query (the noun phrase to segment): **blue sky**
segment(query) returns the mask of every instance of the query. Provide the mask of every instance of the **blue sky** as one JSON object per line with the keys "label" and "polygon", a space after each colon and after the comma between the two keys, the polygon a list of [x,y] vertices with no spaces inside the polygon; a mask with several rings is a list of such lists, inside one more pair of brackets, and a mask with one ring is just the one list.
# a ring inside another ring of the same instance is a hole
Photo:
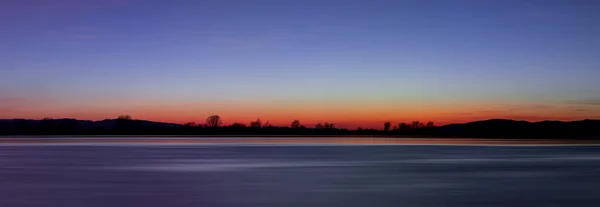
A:
{"label": "blue sky", "polygon": [[[107,110],[105,115],[88,116],[92,118],[109,118],[149,102],[161,103],[166,107],[189,104],[204,105],[203,109],[193,109],[194,113],[220,113],[219,104],[282,101],[319,105],[375,102],[386,106],[410,103],[437,103],[436,107],[452,109],[451,104],[479,104],[483,109],[488,103],[522,104],[550,104],[563,107],[572,102],[592,103],[600,99],[600,1],[315,1],[140,1],[136,0],[88,1],[65,0],[49,1],[34,0],[24,1],[9,0],[0,2],[0,98],[5,99],[3,107],[15,109],[1,117],[59,115],[48,111],[65,112],[64,108],[73,108],[80,111],[93,110],[99,105],[115,105],[119,110]],[[589,117],[599,117],[598,104],[588,104]],[[548,110],[546,118],[561,118],[551,116],[555,111]],[[257,112],[270,113],[267,108]],[[42,102],[47,104],[43,107],[37,105]]]}

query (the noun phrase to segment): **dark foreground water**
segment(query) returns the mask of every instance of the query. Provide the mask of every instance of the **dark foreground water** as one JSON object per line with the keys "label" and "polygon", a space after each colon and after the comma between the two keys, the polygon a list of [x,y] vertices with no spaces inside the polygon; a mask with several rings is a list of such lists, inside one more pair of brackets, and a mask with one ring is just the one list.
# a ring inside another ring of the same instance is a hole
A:
{"label": "dark foreground water", "polygon": [[250,206],[254,207],[309,206],[364,206],[368,207],[387,206],[423,207],[436,206],[508,206],[512,207],[553,206],[600,206],[600,147],[594,146],[386,146],[336,145],[308,146],[256,145],[252,146],[234,145],[142,145],[0,145],[0,207],[56,206],[61,207],[109,207]]}

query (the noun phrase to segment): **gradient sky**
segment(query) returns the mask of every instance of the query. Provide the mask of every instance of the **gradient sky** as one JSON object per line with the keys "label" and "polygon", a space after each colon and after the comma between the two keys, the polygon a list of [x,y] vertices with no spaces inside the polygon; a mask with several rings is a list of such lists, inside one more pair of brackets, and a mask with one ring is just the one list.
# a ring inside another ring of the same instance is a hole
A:
{"label": "gradient sky", "polygon": [[380,127],[384,121],[434,121],[439,124],[494,118],[508,118],[533,121],[600,118],[600,1],[554,0],[527,1],[449,0],[432,1],[324,0],[210,0],[2,0],[0,4],[0,118],[19,118],[68,117],[97,120],[129,114],[138,119],[183,123],[190,121],[203,122],[206,116],[219,113],[227,124],[236,121],[248,122],[257,118],[279,125],[287,125],[295,118],[308,125],[328,121],[343,127]]}

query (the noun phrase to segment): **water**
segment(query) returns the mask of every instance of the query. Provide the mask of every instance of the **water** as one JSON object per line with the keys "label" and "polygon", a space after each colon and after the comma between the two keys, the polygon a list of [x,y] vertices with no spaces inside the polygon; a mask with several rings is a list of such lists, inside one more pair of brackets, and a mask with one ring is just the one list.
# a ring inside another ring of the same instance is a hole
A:
{"label": "water", "polygon": [[205,206],[299,206],[420,206],[524,206],[600,206],[600,146],[459,146],[429,145],[425,146],[405,145],[307,145],[181,144],[38,144],[0,145],[0,207],[39,206],[75,207],[136,206],[152,207]]}

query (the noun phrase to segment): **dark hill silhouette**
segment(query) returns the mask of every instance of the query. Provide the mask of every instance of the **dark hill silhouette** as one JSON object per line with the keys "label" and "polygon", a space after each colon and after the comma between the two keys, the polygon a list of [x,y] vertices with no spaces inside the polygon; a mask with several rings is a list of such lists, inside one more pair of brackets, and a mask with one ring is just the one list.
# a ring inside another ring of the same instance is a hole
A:
{"label": "dark hill silhouette", "polygon": [[119,118],[96,121],[69,119],[56,119],[46,118],[41,120],[19,119],[0,119],[0,135],[258,135],[287,135],[310,136],[325,135],[348,136],[362,135],[373,136],[399,136],[422,137],[466,137],[489,138],[556,138],[579,139],[600,139],[600,120],[586,120],[565,122],[561,121],[552,121],[532,122],[501,119],[494,119],[458,124],[452,124],[441,126],[436,126],[431,122],[426,123],[415,121],[411,123],[405,123],[393,124],[388,122],[382,123],[383,130],[359,128],[355,130],[336,128],[333,123],[316,124],[314,128],[306,127],[298,120],[294,120],[289,127],[280,127],[267,124],[256,124],[256,121],[248,124],[236,123],[226,126],[221,126],[221,118],[215,115],[206,119],[207,124],[196,124],[192,122],[185,124],[180,124],[157,122],[142,120],[135,120],[128,116],[120,116]]}
{"label": "dark hill silhouette", "polygon": [[478,121],[462,124],[451,124],[436,128],[436,134],[440,135],[449,136],[478,137],[499,137],[522,138],[551,138],[555,137],[566,138],[599,138],[600,132],[600,120],[586,120],[566,122],[558,121],[550,121],[534,122],[520,121],[501,119],[490,119],[492,120]]}

